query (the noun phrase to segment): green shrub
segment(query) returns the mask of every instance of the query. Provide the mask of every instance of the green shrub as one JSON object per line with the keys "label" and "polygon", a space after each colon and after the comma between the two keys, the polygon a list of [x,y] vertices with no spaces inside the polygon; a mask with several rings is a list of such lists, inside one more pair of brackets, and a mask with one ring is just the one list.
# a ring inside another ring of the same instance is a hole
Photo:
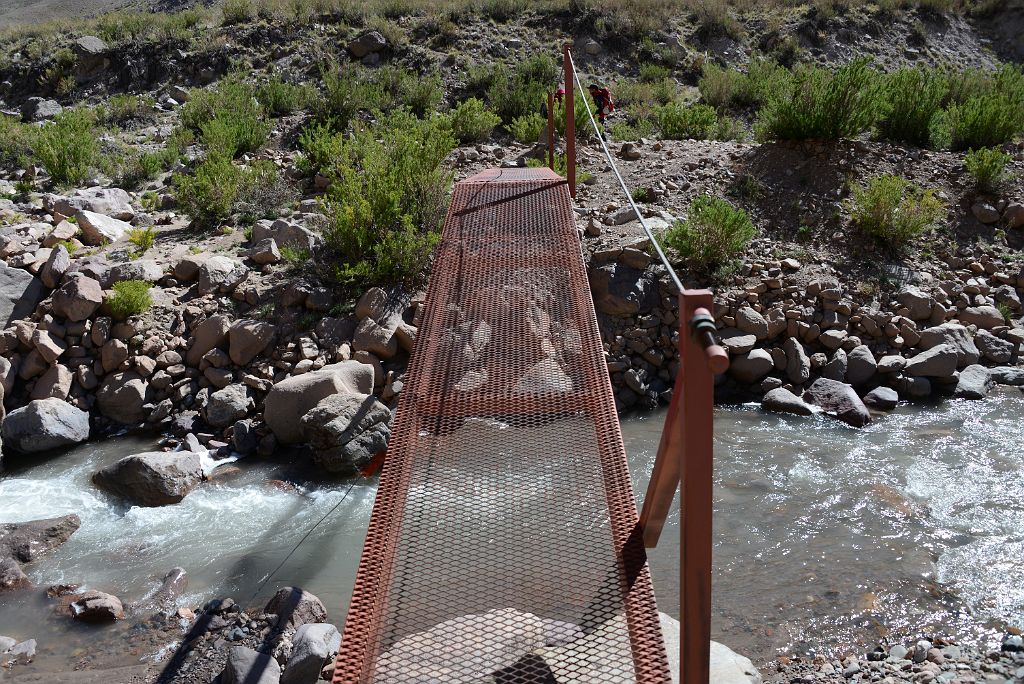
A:
{"label": "green shrub", "polygon": [[997,146],[1012,141],[1015,135],[1024,130],[1024,111],[1021,104],[1003,95],[989,95],[970,98],[962,104],[955,104],[934,116],[930,128],[930,137],[933,145],[939,148],[950,149],[957,151],[976,148]]}
{"label": "green shrub", "polygon": [[944,73],[937,70],[918,67],[901,69],[882,78],[882,111],[877,124],[879,135],[884,138],[920,146],[926,146],[930,139],[930,124],[939,111],[949,92],[949,82]]}
{"label": "green shrub", "polygon": [[451,128],[456,140],[460,143],[482,142],[488,140],[495,126],[501,123],[501,118],[485,107],[482,101],[475,98],[470,98],[460,103],[450,114]]}
{"label": "green shrub", "polygon": [[687,220],[677,222],[664,232],[664,243],[677,251],[681,258],[693,269],[703,273],[722,265],[742,253],[756,233],[751,220],[745,211],[735,207],[725,199],[703,194],[690,204]]}
{"label": "green shrub", "polygon": [[244,224],[252,224],[261,219],[273,219],[279,217],[281,208],[291,206],[298,200],[299,194],[293,186],[281,176],[275,164],[269,160],[262,160],[253,164],[246,170],[232,209],[239,214],[240,221]]}
{"label": "green shrub", "polygon": [[235,157],[258,150],[266,141],[271,128],[269,123],[255,117],[235,117],[227,115],[222,115],[202,124],[200,140],[207,152]]}
{"label": "green shrub", "polygon": [[7,166],[15,166],[24,167],[28,162],[32,147],[35,130],[31,127],[21,123],[13,118],[0,114],[0,164]]}
{"label": "green shrub", "polygon": [[224,0],[222,11],[223,15],[222,24],[226,26],[240,24],[250,21],[256,17],[256,9],[251,0]]}
{"label": "green shrub", "polygon": [[703,140],[713,137],[718,122],[715,110],[709,106],[700,104],[689,106],[675,101],[661,107],[657,112],[658,126],[662,138],[674,140],[692,139]]}
{"label": "green shrub", "polygon": [[152,248],[155,242],[156,232],[152,227],[135,227],[130,230],[128,234],[128,239],[136,248],[134,251],[136,256],[144,254],[148,249]]}
{"label": "green shrub", "polygon": [[509,124],[516,118],[539,111],[541,104],[546,101],[547,93],[552,90],[558,78],[559,70],[556,62],[549,55],[540,54],[518,64],[514,70],[499,64],[492,71],[487,92],[487,100],[491,107],[501,118],[504,123]]}
{"label": "green shrub", "polygon": [[655,83],[663,81],[671,75],[669,69],[661,65],[647,62],[639,65],[639,77],[640,81],[650,83]]}
{"label": "green shrub", "polygon": [[618,141],[635,141],[644,138],[653,136],[656,131],[654,123],[648,119],[636,119],[631,123],[624,121],[617,121],[611,126],[610,131],[613,138]]}
{"label": "green shrub", "polygon": [[509,126],[509,131],[517,141],[523,144],[532,144],[538,141],[542,133],[547,127],[547,120],[538,113],[532,113],[514,119]]}
{"label": "green shrub", "polygon": [[280,247],[280,253],[283,260],[288,263],[294,266],[304,264],[308,262],[310,258],[310,252],[306,249],[297,248],[286,245]]}
{"label": "green shrub", "polygon": [[421,76],[411,75],[405,79],[401,92],[402,102],[416,115],[421,118],[435,112],[444,95],[443,83],[440,76],[437,72]]}
{"label": "green shrub", "polygon": [[275,77],[270,81],[260,86],[256,92],[256,98],[263,107],[267,114],[271,116],[279,116],[288,115],[300,110],[305,109],[314,97],[307,86],[289,83],[279,77]]}
{"label": "green shrub", "polygon": [[297,166],[306,176],[312,176],[325,171],[334,159],[339,156],[343,147],[344,135],[336,131],[331,120],[325,123],[315,122],[311,124],[300,134],[299,143],[302,153],[297,162]]}
{"label": "green shrub", "polygon": [[176,198],[182,211],[202,226],[213,226],[231,215],[234,204],[242,190],[246,181],[246,173],[233,163],[229,155],[217,153],[208,155],[197,165],[192,174],[182,173],[176,175],[174,181]]}
{"label": "green shrub", "polygon": [[257,101],[255,88],[240,74],[231,74],[220,81],[215,89],[192,89],[188,100],[180,111],[179,119],[181,126],[198,134],[202,131],[203,125],[217,118],[244,121],[260,121],[263,117],[262,109]]}
{"label": "green shrub", "polygon": [[698,83],[698,88],[703,102],[718,109],[724,109],[734,105],[737,95],[743,87],[746,79],[745,75],[734,69],[720,66],[712,62],[704,64],[702,75]]}
{"label": "green shrub", "polygon": [[113,285],[113,293],[107,297],[106,302],[115,318],[122,319],[139,314],[149,309],[154,304],[150,294],[151,284],[145,281],[133,280],[119,281]]}
{"label": "green shrub", "polygon": [[854,223],[868,235],[894,248],[899,248],[921,233],[931,224],[940,218],[945,207],[932,190],[923,190],[903,178],[892,175],[882,175],[870,178],[866,184],[854,188],[851,209]]}
{"label": "green shrub", "polygon": [[746,73],[709,63],[704,65],[702,77],[698,83],[698,88],[704,102],[718,109],[760,107],[775,93],[785,86],[792,75],[787,69],[771,59],[756,57],[749,63]]}
{"label": "green shrub", "polygon": [[155,111],[155,100],[151,97],[122,94],[113,96],[102,106],[97,109],[97,120],[101,123],[108,125],[121,125],[128,121],[148,119]]}
{"label": "green shrub", "polygon": [[417,283],[425,276],[431,252],[438,239],[452,176],[440,165],[456,143],[447,117],[415,118],[411,113],[399,110],[381,119],[374,128],[358,127],[350,138],[343,141],[341,151],[332,165],[332,182],[323,203],[329,221],[323,232],[328,247],[333,254],[336,278],[342,283],[360,287],[380,283]]}
{"label": "green shrub", "polygon": [[976,150],[971,150],[965,155],[964,165],[974,179],[977,190],[984,193],[989,193],[997,191],[1006,183],[1009,175],[1006,170],[1006,165],[1011,161],[1011,157],[998,148],[983,148]]}
{"label": "green shrub", "polygon": [[54,183],[58,185],[74,185],[84,183],[88,176],[90,168],[96,164],[99,158],[99,145],[94,128],[93,114],[83,110],[75,109],[63,112],[36,132],[32,145],[33,155],[46,169]]}
{"label": "green shrub", "polygon": [[[578,93],[574,99],[574,119],[575,137],[579,140],[589,139],[593,137],[593,126],[591,122],[591,114],[588,114],[588,106],[596,121],[597,113],[591,100],[583,98]],[[566,118],[565,105],[556,104],[554,115],[556,132],[564,138],[566,131]]]}
{"label": "green shrub", "polygon": [[795,71],[792,78],[781,83],[779,89],[771,96],[759,114],[756,129],[762,139],[836,139],[857,135],[873,125],[880,108],[880,80],[876,71],[870,68],[868,60],[860,57],[832,72],[820,68],[800,66]]}
{"label": "green shrub", "polygon": [[384,99],[384,93],[377,83],[362,77],[359,69],[348,65],[341,67],[329,65],[320,71],[324,89],[319,114],[320,121],[330,121],[337,130],[344,131],[359,111],[378,108]]}
{"label": "green shrub", "polygon": [[506,22],[520,15],[527,9],[528,5],[527,0],[483,0],[482,5],[482,9],[485,16],[500,22]]}

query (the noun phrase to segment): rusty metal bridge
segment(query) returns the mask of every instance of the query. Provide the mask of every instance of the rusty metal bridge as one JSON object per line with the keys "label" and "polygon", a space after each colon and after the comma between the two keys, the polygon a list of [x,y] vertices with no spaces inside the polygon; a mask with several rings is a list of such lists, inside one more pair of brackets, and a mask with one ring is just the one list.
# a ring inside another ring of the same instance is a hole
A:
{"label": "rusty metal bridge", "polygon": [[711,404],[712,370],[725,356],[710,340],[710,292],[680,293],[682,367],[642,518],[637,514],[607,368],[572,207],[571,184],[548,169],[493,169],[457,183],[434,264],[426,303],[367,534],[335,670],[334,683],[426,684],[496,682],[514,684],[626,682],[659,683],[672,681],[644,548],[655,543],[676,490],[683,481],[681,609],[683,682],[706,683],[710,634]]}

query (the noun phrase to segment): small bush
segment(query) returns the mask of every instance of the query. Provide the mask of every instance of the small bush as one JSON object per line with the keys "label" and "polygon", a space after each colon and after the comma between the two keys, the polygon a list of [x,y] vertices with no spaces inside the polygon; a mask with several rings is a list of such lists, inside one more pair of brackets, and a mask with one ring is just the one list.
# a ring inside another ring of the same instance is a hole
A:
{"label": "small bush", "polygon": [[982,148],[977,150],[971,150],[965,155],[964,165],[974,179],[977,190],[984,193],[996,192],[1005,184],[1009,176],[1006,170],[1006,165],[1011,161],[1011,157],[998,148]]}
{"label": "small bush", "polygon": [[640,139],[653,136],[656,132],[654,123],[648,119],[637,119],[630,123],[623,121],[617,121],[611,126],[610,131],[613,138],[618,141],[636,141]]}
{"label": "small bush", "polygon": [[[554,154],[554,172],[563,177],[567,176],[567,158],[565,154]],[[588,181],[593,177],[591,173],[581,170],[578,164],[576,166],[576,183],[584,183]],[[548,166],[546,155],[544,160],[532,158],[527,160],[527,167],[532,168],[540,168]]]}
{"label": "small bush", "polygon": [[484,15],[498,22],[506,22],[520,15],[527,9],[528,5],[527,0],[483,0],[482,7]]}
{"label": "small bush", "polygon": [[527,115],[514,119],[509,126],[509,131],[517,141],[523,144],[531,144],[536,143],[547,126],[547,120],[538,113],[532,113]]}
{"label": "small bush", "polygon": [[868,235],[894,248],[899,248],[921,233],[931,224],[940,218],[944,209],[942,202],[937,198],[932,190],[924,190],[897,176],[891,175],[881,175],[869,179],[866,185],[854,188],[851,208],[854,223]]}
{"label": "small bush", "polygon": [[260,219],[270,219],[277,218],[282,207],[292,206],[299,197],[297,190],[281,176],[273,162],[265,159],[254,164],[246,170],[232,209],[239,214],[240,221],[245,224],[251,224]]}
{"label": "small bush", "polygon": [[702,77],[698,83],[698,88],[704,102],[718,109],[760,107],[768,100],[770,96],[785,86],[790,77],[790,71],[773,60],[762,58],[753,58],[749,64],[746,73],[709,63],[705,64]]}
{"label": "small bush", "polygon": [[102,106],[97,109],[97,120],[101,123],[108,125],[122,125],[127,122],[135,120],[143,120],[152,116],[155,110],[155,102],[152,97],[122,94],[113,96]]}
{"label": "small bush", "polygon": [[451,127],[456,140],[460,143],[466,143],[483,142],[489,139],[494,127],[501,123],[501,118],[484,106],[483,102],[475,98],[470,98],[460,103],[450,114]]}
{"label": "small bush", "polygon": [[[384,96],[382,88],[376,83],[366,78],[362,78],[359,69],[348,65],[341,67],[329,65],[321,70],[321,76],[324,88],[319,114],[320,121],[330,121],[337,130],[344,131],[360,110],[379,108]],[[391,97],[395,97],[395,93],[391,93]]]}
{"label": "small bush", "polygon": [[255,117],[237,117],[222,115],[202,124],[200,140],[202,144],[210,153],[221,154],[234,158],[243,154],[256,151],[265,143],[271,127],[269,123]]}
{"label": "small bush", "polygon": [[664,241],[666,245],[676,250],[682,259],[692,268],[703,273],[722,265],[742,253],[755,234],[753,223],[745,211],[735,207],[724,198],[701,195],[690,204],[687,220],[676,223],[665,232]]}
{"label": "small bush", "polygon": [[36,132],[32,145],[33,154],[46,169],[54,183],[58,185],[74,185],[84,183],[88,176],[90,168],[95,165],[99,157],[99,146],[94,127],[93,115],[87,111],[75,109],[63,112]]}
{"label": "small bush", "polygon": [[13,118],[0,114],[0,164],[7,166],[16,166],[23,167],[28,164],[28,159],[31,153],[35,130],[31,127],[21,123]]}
{"label": "small bush", "polygon": [[179,118],[181,126],[198,134],[202,131],[203,125],[217,118],[249,122],[262,120],[263,112],[256,98],[256,89],[239,74],[231,74],[219,82],[216,88],[208,90],[202,89],[193,89],[186,104],[181,108]]}
{"label": "small bush", "polygon": [[130,230],[128,236],[129,242],[136,246],[135,255],[138,256],[145,253],[148,249],[152,248],[155,242],[156,232],[152,227],[135,227]]}
{"label": "small bush", "polygon": [[734,69],[720,66],[711,62],[704,64],[702,76],[698,83],[698,88],[703,102],[718,109],[724,109],[733,105],[737,95],[743,86],[746,77],[740,72]]}
{"label": "small bush", "polygon": [[267,83],[260,86],[256,92],[256,98],[263,107],[267,114],[271,116],[279,116],[288,115],[306,108],[313,99],[313,95],[308,87],[286,82],[279,77],[276,77]]}
{"label": "small bush", "polygon": [[213,226],[230,216],[235,202],[243,188],[246,180],[246,173],[234,164],[230,155],[215,153],[209,155],[198,164],[192,174],[177,174],[174,180],[177,201],[182,211],[203,226]]}
{"label": "small bush", "polygon": [[241,24],[250,21],[256,17],[256,9],[251,0],[224,0],[222,11],[223,15],[222,24],[226,26]]}
{"label": "small bush", "polygon": [[325,171],[329,166],[341,153],[344,141],[344,135],[336,131],[332,122],[322,123],[314,122],[302,132],[299,138],[299,142],[302,153],[297,162],[298,168],[309,177]]}
{"label": "small bush", "polygon": [[935,116],[931,122],[930,133],[932,144],[937,147],[957,151],[976,148],[997,146],[1012,141],[1015,135],[1024,130],[1024,111],[1021,104],[1001,95],[989,95],[970,98],[962,104],[955,104]]}
{"label": "small bush", "polygon": [[714,108],[706,105],[696,105],[688,106],[678,102],[665,105],[659,109],[657,114],[658,126],[662,138],[673,140],[693,139],[702,140],[713,137],[718,123],[718,119]]}
{"label": "small bush", "polygon": [[929,142],[931,122],[940,109],[949,92],[949,83],[944,74],[936,70],[919,68],[903,69],[883,77],[882,95],[882,113],[877,124],[880,137],[924,147]]}
{"label": "small bush", "polygon": [[639,67],[639,77],[640,81],[650,83],[657,83],[669,78],[671,74],[669,69],[658,64],[650,63],[642,63]]}
{"label": "small bush", "polygon": [[798,67],[791,80],[785,81],[760,112],[757,124],[758,136],[765,139],[826,139],[831,140],[857,135],[868,128],[874,123],[880,108],[880,80],[867,59],[855,59],[834,72],[812,67]]}
{"label": "small bush", "polygon": [[402,102],[418,117],[424,117],[436,110],[444,95],[443,83],[439,74],[433,73],[421,76],[411,75],[405,79],[401,92]]}
{"label": "small bush", "polygon": [[145,281],[133,280],[119,281],[113,285],[113,294],[106,299],[106,303],[114,316],[119,319],[123,319],[133,315],[137,315],[149,309],[154,304],[150,294],[151,284]]}
{"label": "small bush", "polygon": [[[574,119],[575,136],[578,141],[593,138],[593,126],[591,122],[591,114],[588,114],[588,105],[596,121],[597,115],[593,102],[578,95],[578,93],[574,100]],[[556,105],[554,116],[556,133],[564,137],[566,133],[566,116],[565,105]]]}

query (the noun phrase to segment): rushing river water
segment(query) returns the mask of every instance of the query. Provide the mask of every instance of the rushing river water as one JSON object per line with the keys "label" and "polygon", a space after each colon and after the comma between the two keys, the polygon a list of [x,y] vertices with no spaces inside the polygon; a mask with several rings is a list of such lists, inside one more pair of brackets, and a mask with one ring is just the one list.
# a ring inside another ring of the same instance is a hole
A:
{"label": "rushing river water", "polygon": [[[843,652],[885,638],[932,631],[971,641],[991,640],[999,620],[1024,625],[1024,397],[1014,389],[979,402],[953,401],[930,407],[904,407],[859,431],[823,417],[802,418],[765,414],[755,407],[719,408],[716,414],[715,637],[762,662],[782,652]],[[261,605],[278,587],[295,583],[322,597],[335,620],[343,619],[375,490],[373,480],[320,482],[285,464],[251,462],[198,488],[177,506],[131,509],[96,490],[90,482],[91,473],[125,455],[153,447],[149,441],[124,438],[82,446],[56,458],[17,465],[0,475],[0,523],[79,513],[84,524],[67,544],[27,569],[36,585],[77,584],[118,594],[127,602],[139,600],[175,565],[187,569],[191,584],[180,605],[196,606],[209,597],[230,595],[244,605]],[[0,634],[37,639],[40,653],[33,668],[66,670],[96,642],[96,629],[71,626],[38,591],[0,594]],[[639,496],[645,488],[665,417],[660,413],[624,421],[623,431]],[[661,610],[678,613],[678,516],[674,513],[651,560]],[[300,537],[341,501],[339,507],[263,586]],[[127,625],[105,631],[115,641]]]}

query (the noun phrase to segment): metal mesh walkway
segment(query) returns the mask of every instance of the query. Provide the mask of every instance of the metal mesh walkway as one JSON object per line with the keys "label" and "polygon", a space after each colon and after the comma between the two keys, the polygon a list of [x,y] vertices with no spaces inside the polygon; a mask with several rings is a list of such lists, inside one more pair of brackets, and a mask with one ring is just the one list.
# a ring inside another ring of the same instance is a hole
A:
{"label": "metal mesh walkway", "polygon": [[490,170],[457,184],[434,265],[426,305],[368,531],[335,672],[334,682],[433,683],[668,682],[670,678],[600,337],[565,180],[546,169]]}

